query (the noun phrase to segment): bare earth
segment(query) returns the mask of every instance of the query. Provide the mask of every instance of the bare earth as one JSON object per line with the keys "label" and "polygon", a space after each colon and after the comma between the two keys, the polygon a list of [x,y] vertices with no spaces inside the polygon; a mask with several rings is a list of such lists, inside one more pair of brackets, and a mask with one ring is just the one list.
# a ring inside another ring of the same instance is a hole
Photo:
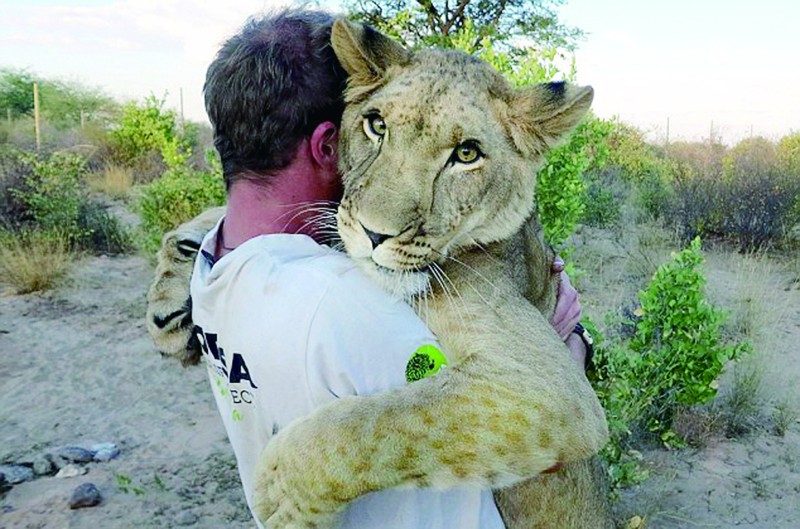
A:
{"label": "bare earth", "polygon": [[[201,528],[252,528],[233,459],[203,368],[184,369],[177,362],[158,356],[143,326],[145,294],[153,269],[140,257],[84,259],[72,274],[70,284],[47,295],[0,296],[0,379],[3,385],[0,394],[0,463],[32,461],[37,456],[64,445],[90,446],[97,442],[115,442],[121,449],[120,456],[108,462],[87,463],[88,474],[70,478],[42,477],[15,486],[0,499],[0,528],[160,528],[186,525]],[[67,501],[75,487],[87,481],[95,484],[104,498],[97,507],[70,510]]]}
{"label": "bare earth", "polygon": [[[122,453],[111,461],[84,464],[89,473],[73,478],[38,477],[0,494],[0,528],[84,528],[91,529],[187,527],[236,529],[253,527],[240,488],[234,460],[212,400],[204,368],[186,368],[156,353],[143,326],[144,297],[152,272],[146,261],[139,257],[85,258],[75,268],[67,285],[45,295],[0,296],[0,463],[29,463],[61,446],[115,442]],[[800,425],[793,421],[785,437],[774,436],[768,425],[740,439],[714,441],[704,449],[644,452],[654,477],[642,485],[624,493],[618,508],[624,520],[639,514],[651,528],[715,527],[800,528]],[[751,270],[749,261],[735,254],[717,253],[709,255],[709,292],[722,306],[740,303],[743,292],[752,292],[765,314],[758,361],[764,370],[763,404],[767,418],[774,404],[783,400],[800,410],[800,289],[790,287],[780,263],[763,263]],[[594,262],[582,287],[585,310],[597,320],[630,296],[631,257],[601,238],[585,236],[577,258]],[[78,484],[93,482],[104,496],[101,505],[71,511],[66,502]]]}

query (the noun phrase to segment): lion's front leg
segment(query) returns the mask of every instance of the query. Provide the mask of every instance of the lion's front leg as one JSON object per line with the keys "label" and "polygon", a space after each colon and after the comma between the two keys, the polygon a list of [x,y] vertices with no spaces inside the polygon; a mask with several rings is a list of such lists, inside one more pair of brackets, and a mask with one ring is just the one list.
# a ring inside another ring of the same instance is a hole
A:
{"label": "lion's front leg", "polygon": [[157,265],[154,279],[147,296],[146,326],[158,350],[164,355],[178,357],[185,364],[197,363],[200,355],[198,344],[193,340],[191,312],[190,282],[195,258],[205,235],[209,232],[224,214],[224,207],[219,207],[208,210],[163,236],[162,246],[157,255]]}
{"label": "lion's front leg", "polygon": [[[522,365],[513,355],[485,359],[482,354],[470,354],[460,365],[439,372],[436,376],[384,393],[367,397],[348,397],[332,403],[289,425],[268,444],[257,467],[254,494],[256,515],[265,523],[278,527],[326,527],[348,503],[369,492],[400,486],[447,488],[466,485],[488,488],[507,486],[559,464],[586,458],[601,448],[607,437],[602,411],[587,384],[564,393],[547,382],[554,377],[571,378],[556,364],[548,365],[546,359],[532,366]],[[577,372],[574,365],[564,366]]]}

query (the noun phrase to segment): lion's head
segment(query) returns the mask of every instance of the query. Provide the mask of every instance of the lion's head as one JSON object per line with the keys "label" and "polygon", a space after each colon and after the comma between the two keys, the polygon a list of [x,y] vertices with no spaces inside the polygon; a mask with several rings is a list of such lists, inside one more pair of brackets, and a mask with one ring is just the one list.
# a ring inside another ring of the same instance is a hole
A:
{"label": "lion's head", "polygon": [[348,253],[386,288],[405,298],[426,290],[429,284],[429,267],[476,245],[502,240],[515,233],[532,212],[536,173],[548,149],[562,139],[585,115],[593,98],[593,89],[558,82],[516,89],[484,62],[459,51],[426,50],[413,53],[368,27],[339,19],[333,27],[332,42],[336,54],[350,76],[341,128],[340,161],[345,191],[337,216],[339,232]]}

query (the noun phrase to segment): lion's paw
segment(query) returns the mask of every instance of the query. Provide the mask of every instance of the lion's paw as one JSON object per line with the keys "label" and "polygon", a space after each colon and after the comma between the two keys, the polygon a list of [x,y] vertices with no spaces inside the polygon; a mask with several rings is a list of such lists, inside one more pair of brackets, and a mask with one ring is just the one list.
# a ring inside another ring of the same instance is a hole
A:
{"label": "lion's paw", "polygon": [[329,473],[332,469],[331,458],[324,455],[325,449],[316,442],[319,438],[313,415],[293,422],[269,442],[261,454],[255,472],[254,509],[257,517],[270,528],[325,529],[337,526],[338,514],[352,498],[342,490],[343,484],[338,484]]}

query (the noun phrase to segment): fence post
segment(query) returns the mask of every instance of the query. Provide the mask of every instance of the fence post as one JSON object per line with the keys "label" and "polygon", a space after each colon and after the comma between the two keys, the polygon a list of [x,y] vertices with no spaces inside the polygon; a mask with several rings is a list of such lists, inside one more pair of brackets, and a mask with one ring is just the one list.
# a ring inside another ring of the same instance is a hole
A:
{"label": "fence post", "polygon": [[41,146],[40,127],[39,95],[38,92],[38,83],[34,81],[33,85],[34,107],[34,116],[35,134],[36,148],[37,152],[40,151]]}

